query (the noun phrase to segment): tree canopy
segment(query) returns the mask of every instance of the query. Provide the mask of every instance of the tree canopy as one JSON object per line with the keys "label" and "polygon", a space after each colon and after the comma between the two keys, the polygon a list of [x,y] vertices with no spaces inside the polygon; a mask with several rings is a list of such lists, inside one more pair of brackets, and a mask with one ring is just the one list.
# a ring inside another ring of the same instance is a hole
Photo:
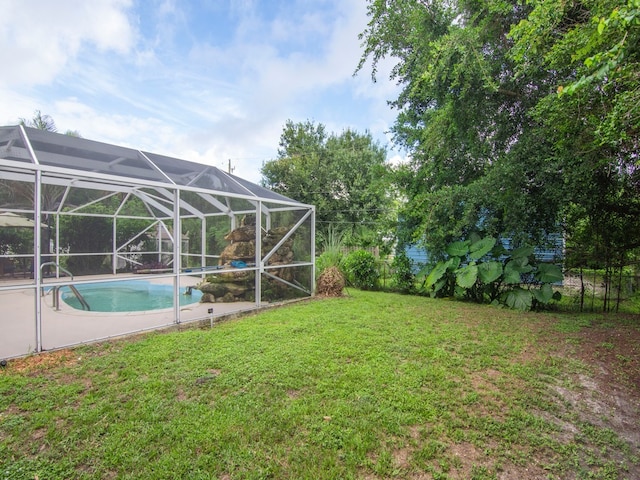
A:
{"label": "tree canopy", "polygon": [[448,243],[477,231],[529,243],[539,243],[551,232],[564,231],[574,247],[586,252],[585,240],[596,235],[606,264],[615,250],[619,262],[640,244],[639,212],[638,134],[640,111],[638,88],[639,0],[629,0],[626,5],[610,0],[586,2],[558,0],[505,1],[443,0],[425,1],[399,0],[369,0],[369,24],[361,36],[364,49],[358,71],[371,59],[375,78],[379,61],[388,56],[397,61],[391,75],[403,88],[392,104],[399,111],[393,129],[394,141],[410,151],[410,161],[396,171],[396,181],[408,196],[402,214],[407,240],[423,242],[432,252],[442,252]]}
{"label": "tree canopy", "polygon": [[284,127],[280,139],[278,158],[267,162],[262,166],[263,185],[296,200],[316,206],[316,221],[319,229],[325,230],[331,225],[345,231],[353,240],[356,236],[359,242],[373,242],[375,236],[381,234],[380,222],[388,213],[391,203],[388,191],[388,166],[386,162],[386,149],[375,142],[369,132],[362,134],[346,128],[341,134],[327,133],[324,125],[310,121],[295,123],[289,119]]}
{"label": "tree canopy", "polygon": [[556,90],[540,100],[532,111],[546,140],[551,146],[554,160],[563,167],[565,202],[561,211],[570,240],[573,264],[597,266],[623,265],[640,245],[640,185],[639,158],[640,100],[639,79],[640,1],[630,0],[626,5],[604,0],[585,4],[574,2],[532,2],[530,15],[511,30],[515,42],[512,55],[519,65],[519,73],[527,77],[530,71],[541,69],[558,72]]}

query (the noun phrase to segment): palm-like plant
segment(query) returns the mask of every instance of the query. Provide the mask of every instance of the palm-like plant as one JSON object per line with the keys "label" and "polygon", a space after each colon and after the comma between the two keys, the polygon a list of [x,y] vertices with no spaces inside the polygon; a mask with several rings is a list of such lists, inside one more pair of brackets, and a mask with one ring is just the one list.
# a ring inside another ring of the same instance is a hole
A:
{"label": "palm-like plant", "polygon": [[36,110],[32,119],[28,120],[20,117],[20,125],[21,125],[51,132],[57,132],[57,128],[54,121],[52,117],[46,114],[43,115],[40,110]]}

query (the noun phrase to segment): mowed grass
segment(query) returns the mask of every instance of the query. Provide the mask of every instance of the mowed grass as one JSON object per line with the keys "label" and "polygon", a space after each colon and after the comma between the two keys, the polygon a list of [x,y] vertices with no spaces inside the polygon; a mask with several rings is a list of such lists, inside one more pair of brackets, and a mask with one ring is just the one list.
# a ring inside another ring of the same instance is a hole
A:
{"label": "mowed grass", "polygon": [[41,361],[26,369],[16,359],[0,373],[0,479],[220,478],[225,479],[474,478],[626,478],[638,462],[635,450],[612,430],[585,421],[556,393],[558,385],[569,389],[571,375],[590,372],[588,365],[560,356],[557,339],[571,318],[545,314],[528,314],[443,300],[350,290],[348,297],[307,301],[202,329],[192,328],[77,348],[57,355],[55,366]]}

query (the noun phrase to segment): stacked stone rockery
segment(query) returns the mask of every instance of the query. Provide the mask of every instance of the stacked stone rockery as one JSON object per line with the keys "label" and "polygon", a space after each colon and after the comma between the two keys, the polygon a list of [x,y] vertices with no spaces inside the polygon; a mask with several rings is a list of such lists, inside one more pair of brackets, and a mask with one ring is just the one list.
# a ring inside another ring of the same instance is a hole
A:
{"label": "stacked stone rockery", "polygon": [[[293,245],[293,234],[283,242],[281,246],[277,249],[269,259],[267,265],[272,266],[283,265],[287,265],[291,264],[294,258]],[[277,227],[267,232],[262,238],[262,251],[263,257],[275,247],[284,237],[290,230],[286,227]],[[293,281],[294,273],[294,268],[282,268],[278,269],[272,269],[268,270],[271,274],[289,282]]]}
{"label": "stacked stone rockery", "polygon": [[[203,292],[202,302],[220,302],[255,301],[255,274],[253,270],[244,270],[240,268],[233,271],[228,271],[217,274],[209,275],[197,288]],[[241,266],[253,266],[255,262],[255,248],[256,226],[245,219],[240,226],[225,236],[225,240],[230,242],[220,255],[219,266],[225,269]],[[293,235],[284,241],[268,260],[267,265],[271,266],[291,264],[294,258]],[[283,226],[268,230],[262,237],[262,257],[272,250],[287,234],[291,229]],[[288,282],[293,280],[294,269],[290,268],[269,269],[270,274],[279,277]]]}
{"label": "stacked stone rockery", "polygon": [[200,302],[207,303],[222,302],[227,303],[243,301],[255,301],[255,273],[250,270],[238,270],[236,271],[226,272],[214,275],[210,275],[201,283],[196,287],[204,293]]}
{"label": "stacked stone rockery", "polygon": [[224,239],[230,242],[221,253],[219,263],[220,266],[229,266],[232,261],[250,263],[255,263],[255,247],[256,229],[255,225],[245,225],[243,224],[226,235]]}

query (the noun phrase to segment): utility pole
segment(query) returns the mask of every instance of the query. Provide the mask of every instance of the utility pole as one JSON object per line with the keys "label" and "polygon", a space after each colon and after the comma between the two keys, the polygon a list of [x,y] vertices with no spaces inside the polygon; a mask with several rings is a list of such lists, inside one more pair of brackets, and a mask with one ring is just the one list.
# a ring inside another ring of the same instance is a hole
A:
{"label": "utility pole", "polygon": [[233,173],[233,172],[235,169],[235,167],[232,168],[231,163],[231,159],[228,159],[228,172],[229,174]]}

